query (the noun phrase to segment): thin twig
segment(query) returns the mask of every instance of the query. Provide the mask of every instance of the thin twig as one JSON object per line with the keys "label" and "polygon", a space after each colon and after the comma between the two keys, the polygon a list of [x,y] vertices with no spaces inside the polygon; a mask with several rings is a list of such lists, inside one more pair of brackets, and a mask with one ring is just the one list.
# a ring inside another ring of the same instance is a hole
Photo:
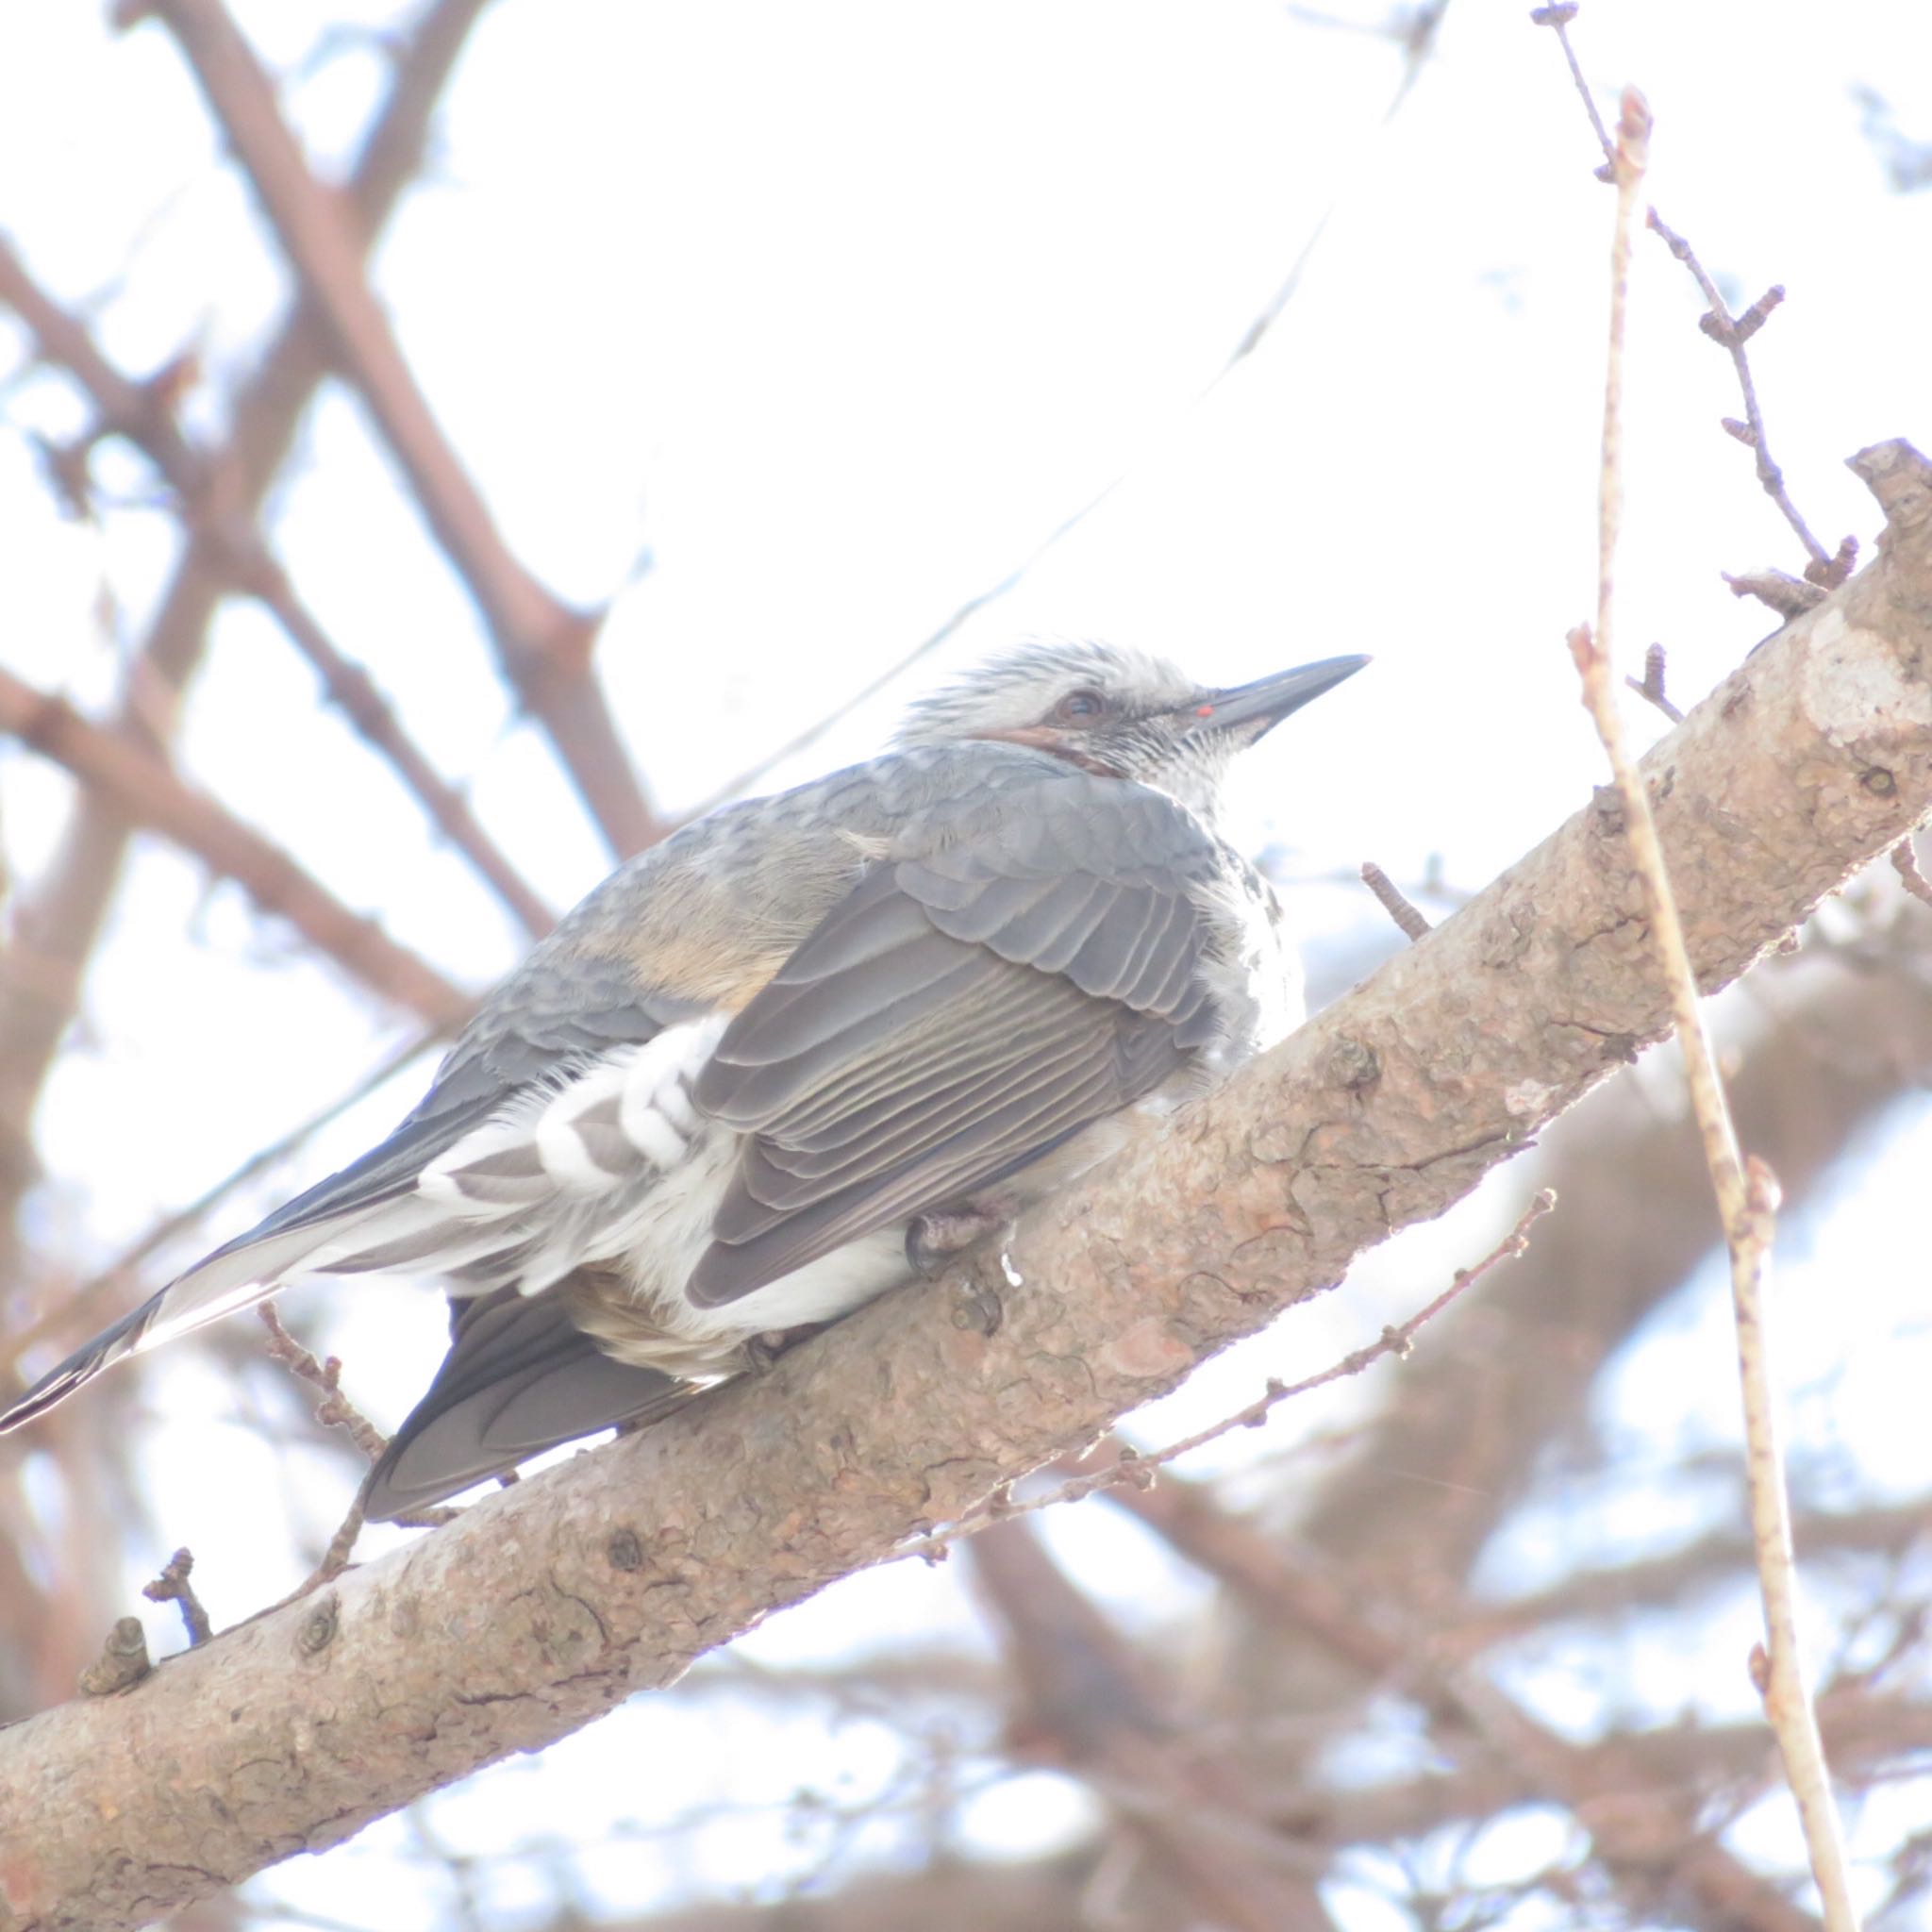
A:
{"label": "thin twig", "polygon": [[1432,929],[1429,920],[1410,903],[1377,864],[1366,860],[1359,869],[1359,876],[1400,930],[1413,942],[1419,941]]}
{"label": "thin twig", "polygon": [[[1828,591],[1847,580],[1856,565],[1858,545],[1849,535],[1833,554],[1821,545],[1790,498],[1780,468],[1772,458],[1745,345],[1786,297],[1782,286],[1774,285],[1739,316],[1733,316],[1716,284],[1686,239],[1666,225],[1653,206],[1646,213],[1646,224],[1693,276],[1708,307],[1699,327],[1730,355],[1746,412],[1743,423],[1725,418],[1725,430],[1753,450],[1758,479],[1808,554],[1806,577]],[[1532,23],[1553,29],[1607,164],[1597,170],[1598,179],[1615,180],[1619,150],[1597,108],[1567,30],[1579,9],[1574,3],[1538,8],[1531,15]]]}
{"label": "thin twig", "polygon": [[1653,208],[1647,213],[1647,225],[1694,277],[1709,307],[1699,326],[1731,357],[1745,410],[1744,433],[1737,438],[1753,450],[1757,478],[1810,557],[1806,575],[1829,590],[1847,578],[1856,560],[1856,544],[1848,537],[1836,558],[1818,540],[1790,497],[1781,469],[1772,457],[1745,343],[1782,296],[1782,290],[1774,287],[1746,312],[1750,325],[1732,316],[1715,282],[1685,238],[1667,225]]}
{"label": "thin twig", "polygon": [[15,737],[110,798],[122,813],[173,840],[218,874],[237,881],[263,911],[288,919],[314,947],[365,987],[453,1032],[473,1012],[475,1001],[417,955],[388,936],[377,923],[350,909],[291,856],[208,796],[187,786],[164,759],[124,734],[94,725],[61,698],[39,691],[0,669],[0,731]]}
{"label": "thin twig", "polygon": [[1260,1427],[1279,1405],[1360,1373],[1387,1356],[1407,1357],[1415,1335],[1477,1281],[1527,1248],[1529,1227],[1557,1204],[1553,1190],[1539,1191],[1508,1234],[1474,1265],[1457,1270],[1449,1286],[1403,1324],[1386,1326],[1374,1341],[1353,1351],[1318,1374],[1290,1384],[1271,1377],[1261,1397],[1205,1428],[1158,1450],[1142,1452],[1122,1445],[1113,1462],[1070,1479],[1035,1497],[1016,1502],[1005,1488],[996,1491],[977,1509],[942,1530],[906,1544],[902,1554],[921,1556],[930,1562],[943,1560],[952,1543],[991,1524],[1058,1506],[1124,1483],[1143,1488],[1152,1483],[1158,1469],[1239,1429]]}
{"label": "thin twig", "polygon": [[1555,32],[1578,93],[1606,158],[1602,178],[1611,180],[1615,156],[1615,146],[1568,35],[1567,27],[1580,10],[1573,0],[1568,3],[1537,8],[1530,15],[1532,24],[1552,28]]}
{"label": "thin twig", "polygon": [[321,1360],[292,1337],[283,1324],[272,1301],[258,1303],[257,1313],[269,1333],[268,1355],[323,1391],[325,1395],[315,1413],[317,1421],[325,1426],[342,1427],[373,1464],[388,1448],[388,1441],[340,1391],[340,1377],[342,1364],[334,1355]]}
{"label": "thin twig", "polygon": [[345,1516],[332,1537],[317,1565],[293,1594],[305,1595],[338,1576],[348,1567],[353,1551],[366,1520],[365,1485],[360,1486]]}
{"label": "thin twig", "polygon": [[155,1603],[173,1601],[178,1606],[191,1647],[207,1641],[212,1635],[211,1622],[191,1581],[193,1559],[191,1550],[183,1547],[176,1550],[158,1577],[142,1587],[142,1595]]}
{"label": "thin twig", "polygon": [[[251,1623],[309,1594],[328,1583],[348,1569],[353,1552],[366,1521],[366,1496],[373,1475],[358,1486],[355,1498],[315,1567],[292,1591],[247,1618]],[[463,1513],[462,1507],[438,1505],[390,1519],[395,1527],[435,1529],[456,1520]]]}
{"label": "thin twig", "polygon": [[[272,1301],[257,1304],[257,1313],[269,1332],[268,1354],[323,1391],[325,1398],[315,1412],[316,1421],[325,1426],[344,1428],[373,1466],[388,1448],[388,1441],[340,1391],[341,1359],[333,1355],[321,1361],[288,1332]],[[285,1604],[310,1592],[345,1570],[364,1522],[369,1479],[365,1479],[315,1569],[289,1596],[279,1601]],[[404,1527],[435,1527],[456,1519],[461,1510],[439,1506],[395,1521]]]}
{"label": "thin twig", "polygon": [[442,777],[401,725],[394,708],[363,668],[336,647],[250,521],[228,511],[231,479],[220,456],[204,453],[182,436],[172,411],[182,381],[176,364],[140,383],[122,375],[99,351],[86,324],[46,295],[4,238],[0,236],[0,306],[11,308],[32,330],[40,356],[77,380],[100,412],[100,422],[73,445],[43,444],[43,457],[63,495],[84,507],[88,498],[87,454],[101,438],[113,433],[130,441],[148,457],[175,492],[183,526],[208,558],[225,563],[235,584],[260,601],[318,672],[332,701],[412,792],[441,833],[458,849],[534,939],[543,937],[555,924],[554,914],[482,827],[459,789]]}
{"label": "thin twig", "polygon": [[1928,883],[1919,867],[1912,842],[1909,836],[1893,847],[1890,855],[1890,862],[1908,894],[1932,907],[1932,883]]}
{"label": "thin twig", "polygon": [[545,588],[512,552],[426,402],[364,273],[360,238],[341,199],[313,175],[280,109],[272,82],[221,0],[154,0],[144,8],[163,21],[182,49],[298,280],[304,297],[336,338],[340,372],[360,396],[439,543],[461,577],[486,623],[502,674],[541,725],[613,851],[626,857],[661,837],[661,828],[618,733],[594,672],[591,653],[604,613],[571,608]]}
{"label": "thin twig", "polygon": [[251,533],[239,542],[236,566],[246,587],[275,615],[285,633],[317,671],[329,696],[361,736],[385,759],[423,807],[437,828],[462,855],[533,941],[545,937],[556,924],[555,913],[479,823],[462,790],[441,774],[401,724],[394,707],[364,667],[340,651],[261,541]]}
{"label": "thin twig", "polygon": [[1659,710],[1674,724],[1683,723],[1684,713],[1669,698],[1665,691],[1666,653],[1663,644],[1654,642],[1645,653],[1645,675],[1641,680],[1626,675],[1624,684]]}
{"label": "thin twig", "polygon": [[1729,1251],[1742,1391],[1753,1534],[1765,1610],[1768,1648],[1753,1655],[1752,1666],[1800,1813],[1828,1932],[1849,1932],[1857,1924],[1849,1891],[1843,1844],[1798,1641],[1792,1535],[1766,1352],[1761,1286],[1769,1266],[1777,1187],[1766,1164],[1742,1158],[1701,1008],[1696,981],[1646,787],[1625,750],[1611,666],[1615,557],[1622,521],[1621,414],[1630,240],[1647,154],[1651,116],[1634,88],[1624,94],[1616,149],[1617,214],[1614,229],[1600,488],[1598,591],[1595,633],[1581,625],[1569,638],[1586,698],[1623,800],[1624,835],[1642,886],[1651,929],[1669,989],[1695,1113]]}

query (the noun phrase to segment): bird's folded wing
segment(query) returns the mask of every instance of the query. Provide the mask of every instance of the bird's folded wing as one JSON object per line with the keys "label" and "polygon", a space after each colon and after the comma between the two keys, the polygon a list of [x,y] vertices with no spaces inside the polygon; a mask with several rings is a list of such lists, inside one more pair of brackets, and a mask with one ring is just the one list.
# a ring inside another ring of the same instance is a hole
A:
{"label": "bird's folded wing", "polygon": [[728,1026],[693,1091],[698,1107],[749,1137],[689,1291],[704,1307],[732,1301],[869,1232],[963,1196],[1024,1168],[1088,1125],[1158,1087],[1211,1037],[1216,1020],[1199,970],[1209,938],[1201,896],[1216,850],[1201,824],[1162,794],[1122,781],[1071,774],[988,804],[978,822],[944,826],[927,849],[891,858],[873,869]]}

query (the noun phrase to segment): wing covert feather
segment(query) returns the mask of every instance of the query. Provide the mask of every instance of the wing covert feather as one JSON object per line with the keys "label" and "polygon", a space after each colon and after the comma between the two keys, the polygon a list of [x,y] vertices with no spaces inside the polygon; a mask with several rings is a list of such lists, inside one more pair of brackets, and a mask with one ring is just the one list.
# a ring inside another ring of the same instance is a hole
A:
{"label": "wing covert feather", "polygon": [[745,1149],[689,1291],[705,1307],[734,1300],[862,1235],[989,1186],[1166,1081],[1212,1033],[1215,1018],[1199,966],[1210,939],[1200,889],[1213,874],[1219,854],[1208,830],[1171,799],[1126,782],[1071,773],[991,801],[979,820],[874,865],[728,1026],[693,1092],[698,1108],[746,1134]]}

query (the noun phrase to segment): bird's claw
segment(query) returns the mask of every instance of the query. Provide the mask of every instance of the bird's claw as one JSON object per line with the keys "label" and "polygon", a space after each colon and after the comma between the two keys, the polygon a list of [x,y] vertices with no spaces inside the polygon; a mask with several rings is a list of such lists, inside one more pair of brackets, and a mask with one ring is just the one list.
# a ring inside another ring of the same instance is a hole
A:
{"label": "bird's claw", "polygon": [[782,1357],[803,1341],[821,1331],[826,1324],[808,1324],[787,1329],[769,1331],[747,1338],[740,1348],[745,1369],[756,1375],[768,1373]]}
{"label": "bird's claw", "polygon": [[[923,1278],[931,1281],[946,1272],[961,1254],[997,1234],[1003,1241],[1011,1233],[1012,1216],[976,1208],[934,1211],[915,1217],[907,1227],[906,1251],[909,1265]],[[991,1337],[1004,1320],[1003,1302],[992,1274],[999,1250],[989,1248],[985,1260],[970,1267],[960,1285],[953,1318],[957,1326]]]}
{"label": "bird's claw", "polygon": [[908,1225],[904,1246],[908,1263],[917,1274],[929,1281],[940,1277],[958,1256],[991,1234],[1008,1224],[1007,1217],[971,1208],[929,1212],[915,1216]]}
{"label": "bird's claw", "polygon": [[972,1329],[989,1339],[997,1332],[1004,1320],[1004,1301],[989,1277],[990,1269],[974,1265],[961,1286],[953,1312],[954,1324],[961,1329]]}

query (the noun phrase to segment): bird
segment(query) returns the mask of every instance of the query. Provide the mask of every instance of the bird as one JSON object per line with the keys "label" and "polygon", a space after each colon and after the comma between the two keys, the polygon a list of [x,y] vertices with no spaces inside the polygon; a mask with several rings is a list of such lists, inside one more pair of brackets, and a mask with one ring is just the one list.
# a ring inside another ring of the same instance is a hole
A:
{"label": "bird", "polygon": [[628,861],[579,904],[479,1006],[417,1105],[385,1141],[207,1256],[0,1410],[0,1434],[31,1422],[110,1366],[261,1299],[298,1275],[439,1275],[450,1298],[450,1347],[430,1386],[373,1467],[361,1499],[369,1521],[404,1517],[584,1435],[646,1423],[883,1293],[914,1281],[1117,1149],[1139,1116],[1172,1110],[1285,1035],[1303,1016],[1299,965],[1274,890],[1222,833],[1224,782],[1237,756],[1370,660],[1340,656],[1224,689],[1201,686],[1166,659],[1103,641],[1045,640],[1008,649],[915,702],[885,754],[791,790],[713,809]]}

